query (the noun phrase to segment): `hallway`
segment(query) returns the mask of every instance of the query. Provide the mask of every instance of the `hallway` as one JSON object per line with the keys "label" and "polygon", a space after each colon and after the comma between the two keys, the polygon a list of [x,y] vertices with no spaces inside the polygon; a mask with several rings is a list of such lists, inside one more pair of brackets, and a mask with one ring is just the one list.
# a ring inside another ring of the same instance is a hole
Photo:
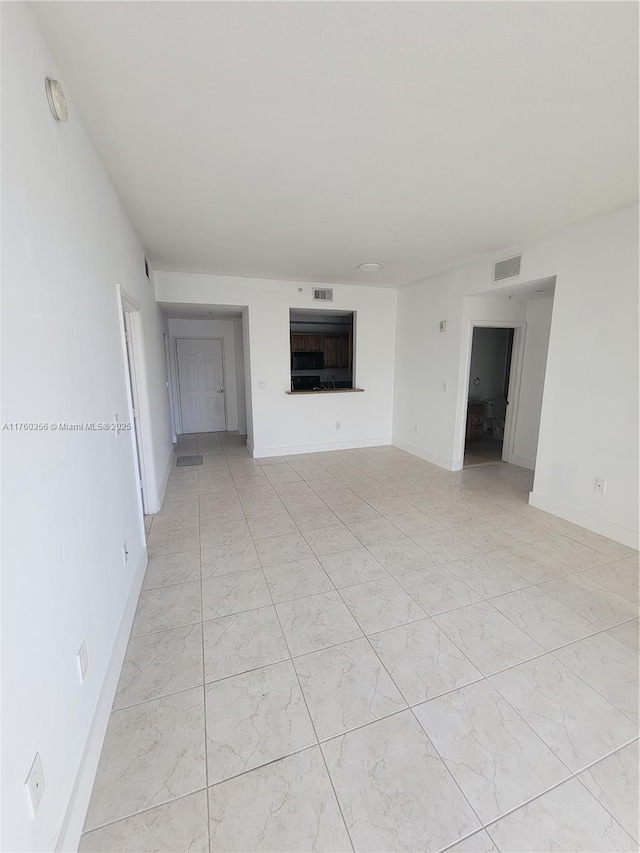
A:
{"label": "hallway", "polygon": [[148,536],[149,562],[86,821],[81,851],[400,851],[633,850],[638,842],[637,786],[638,554],[633,550],[527,506],[532,473],[500,462],[451,473],[390,446],[253,460],[239,436],[223,433],[181,438],[176,455],[203,454],[202,467],[173,468],[162,511],[152,519]]}

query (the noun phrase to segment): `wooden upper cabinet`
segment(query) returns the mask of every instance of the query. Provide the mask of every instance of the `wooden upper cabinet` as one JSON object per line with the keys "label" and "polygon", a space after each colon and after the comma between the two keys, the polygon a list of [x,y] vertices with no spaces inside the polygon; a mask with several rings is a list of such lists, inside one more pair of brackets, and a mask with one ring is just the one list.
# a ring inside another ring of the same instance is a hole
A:
{"label": "wooden upper cabinet", "polygon": [[350,336],[339,334],[327,334],[325,335],[292,333],[291,338],[291,352],[322,352],[324,356],[324,368],[351,368],[351,347]]}

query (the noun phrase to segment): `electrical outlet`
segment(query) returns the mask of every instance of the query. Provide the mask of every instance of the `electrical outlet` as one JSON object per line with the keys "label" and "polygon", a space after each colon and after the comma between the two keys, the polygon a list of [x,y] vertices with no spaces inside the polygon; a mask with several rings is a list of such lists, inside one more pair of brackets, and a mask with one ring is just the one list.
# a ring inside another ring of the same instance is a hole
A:
{"label": "electrical outlet", "polygon": [[126,540],[122,545],[122,553],[123,565],[127,566],[126,565],[128,560],[129,552],[128,550]]}
{"label": "electrical outlet", "polygon": [[336,430],[340,430],[341,428],[341,422],[336,422],[335,427]]}
{"label": "electrical outlet", "polygon": [[596,478],[594,485],[594,490],[596,493],[604,495],[606,493],[607,483],[606,479]]}
{"label": "electrical outlet", "polygon": [[257,384],[258,389],[262,390],[266,389],[266,382],[263,380],[259,380]]}
{"label": "electrical outlet", "polygon": [[83,641],[77,655],[79,671],[80,683],[83,684],[86,678],[89,664],[87,647],[85,641]]}
{"label": "electrical outlet", "polygon": [[31,813],[32,818],[35,818],[37,812],[45,789],[45,782],[41,760],[37,752],[24,784],[26,794]]}

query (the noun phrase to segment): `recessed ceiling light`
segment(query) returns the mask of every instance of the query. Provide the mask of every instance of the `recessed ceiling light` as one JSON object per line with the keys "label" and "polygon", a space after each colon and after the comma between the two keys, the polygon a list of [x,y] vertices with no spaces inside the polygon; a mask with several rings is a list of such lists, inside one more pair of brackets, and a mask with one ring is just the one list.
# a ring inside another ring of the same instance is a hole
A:
{"label": "recessed ceiling light", "polygon": [[382,269],[382,265],[380,263],[376,263],[362,263],[357,266],[357,270],[364,272],[374,272]]}

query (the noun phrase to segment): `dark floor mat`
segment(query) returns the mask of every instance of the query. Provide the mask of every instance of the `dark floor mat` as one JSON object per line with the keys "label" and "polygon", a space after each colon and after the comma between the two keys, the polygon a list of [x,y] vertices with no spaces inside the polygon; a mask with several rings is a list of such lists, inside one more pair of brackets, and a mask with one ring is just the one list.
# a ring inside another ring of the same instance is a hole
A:
{"label": "dark floor mat", "polygon": [[203,459],[202,455],[188,455],[186,456],[181,456],[177,458],[176,467],[182,467],[202,465],[203,463]]}

